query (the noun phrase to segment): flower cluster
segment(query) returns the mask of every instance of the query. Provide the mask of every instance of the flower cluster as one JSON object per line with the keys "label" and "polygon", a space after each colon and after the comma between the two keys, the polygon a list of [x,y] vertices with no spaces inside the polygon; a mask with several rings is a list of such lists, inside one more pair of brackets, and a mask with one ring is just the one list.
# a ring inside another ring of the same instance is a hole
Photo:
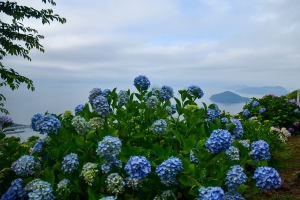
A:
{"label": "flower cluster", "polygon": [[27,197],[27,193],[25,191],[23,186],[22,185],[22,180],[23,179],[19,178],[11,182],[11,185],[7,191],[2,197],[1,200],[12,199],[16,199],[18,198],[23,199]]}
{"label": "flower cluster", "polygon": [[226,176],[225,183],[229,191],[232,191],[238,188],[238,187],[246,182],[247,178],[246,174],[244,173],[244,169],[239,165],[233,165],[235,166],[231,166]]}
{"label": "flower cluster", "polygon": [[13,121],[10,117],[6,116],[0,116],[0,124],[13,123]]}
{"label": "flower cluster", "polygon": [[146,104],[147,108],[155,110],[157,106],[158,102],[158,100],[156,96],[152,96],[148,98],[146,102]]}
{"label": "flower cluster", "polygon": [[145,76],[144,75],[140,75],[134,79],[134,85],[142,89],[142,90],[146,90],[150,87],[150,83],[149,79]]}
{"label": "flower cluster", "polygon": [[245,200],[245,198],[239,193],[235,191],[229,191],[231,192],[226,192],[225,195],[225,199],[228,200]]}
{"label": "flower cluster", "polygon": [[222,119],[221,117],[221,122],[224,123],[228,123],[229,119],[228,121],[228,118],[224,117]]}
{"label": "flower cluster", "polygon": [[75,114],[81,113],[83,111],[84,107],[84,105],[80,104],[79,105],[75,107]]}
{"label": "flower cluster", "polygon": [[34,146],[32,150],[34,152],[42,152],[43,150],[43,146],[44,140],[41,140],[41,139],[37,141]]}
{"label": "flower cluster", "polygon": [[189,94],[192,96],[193,96],[199,99],[203,97],[204,94],[200,87],[199,87],[195,85],[192,85],[188,87],[187,92]]}
{"label": "flower cluster", "polygon": [[198,200],[223,200],[225,199],[225,195],[223,190],[221,189],[223,188],[217,187],[202,187],[204,186],[200,187],[198,191],[199,191],[199,196]]}
{"label": "flower cluster", "polygon": [[231,146],[227,151],[226,149],[226,154],[229,158],[229,159],[233,161],[233,160],[237,160],[241,159],[239,157],[239,149],[233,146]]}
{"label": "flower cluster", "polygon": [[47,182],[43,181],[40,179],[34,179],[34,180],[30,182],[26,185],[25,190],[26,192],[27,190],[29,199],[39,199],[48,200],[55,199],[55,198],[52,193],[52,189],[50,184]]}
{"label": "flower cluster", "polygon": [[94,98],[93,102],[93,106],[96,112],[103,117],[105,117],[110,113],[109,110],[109,106],[108,102],[106,98],[100,95],[95,98]]}
{"label": "flower cluster", "polygon": [[250,153],[252,156],[255,162],[259,162],[258,161],[263,159],[270,160],[271,156],[269,151],[269,147],[268,143],[263,140],[257,140],[259,141],[255,141],[251,144],[252,150]]}
{"label": "flower cluster", "polygon": [[84,135],[89,131],[90,127],[90,126],[89,122],[86,122],[84,118],[80,116],[75,116],[72,120],[72,124],[75,129],[76,130],[78,134]]}
{"label": "flower cluster", "polygon": [[258,107],[259,106],[259,102],[257,101],[255,101],[252,103],[252,107]]}
{"label": "flower cluster", "polygon": [[155,97],[160,98],[160,88],[158,87],[153,87],[151,90],[153,96],[157,96]]}
{"label": "flower cluster", "polygon": [[102,165],[101,164],[101,169],[103,173],[109,173],[111,170],[113,164],[119,168],[122,168],[122,162],[115,157],[108,157],[110,158],[106,158],[106,159]]}
{"label": "flower cluster", "polygon": [[215,119],[220,119],[220,112],[218,107],[215,103],[215,108],[211,109],[212,108],[208,108],[207,111],[208,118],[206,119],[205,120],[205,121],[210,122],[211,122]]}
{"label": "flower cluster", "polygon": [[25,177],[26,176],[31,175],[29,174],[34,174],[34,169],[36,164],[34,160],[34,156],[27,155],[23,155],[13,164],[12,168],[15,173],[19,176]]}
{"label": "flower cluster", "polygon": [[33,130],[39,132],[41,133],[39,134],[49,134],[53,133],[57,134],[60,128],[61,128],[61,124],[59,120],[57,118],[50,114],[43,115],[39,114],[35,114],[31,120],[31,125]]}
{"label": "flower cluster", "polygon": [[156,120],[151,126],[152,131],[158,134],[164,134],[166,131],[168,127],[167,122],[163,119],[158,119],[160,120]]}
{"label": "flower cluster", "polygon": [[68,118],[72,116],[72,111],[70,110],[66,110],[63,114],[64,119],[65,118]]}
{"label": "flower cluster", "polygon": [[90,92],[90,94],[88,98],[89,98],[89,101],[92,106],[93,104],[94,99],[102,94],[102,90],[99,88],[93,88]]}
{"label": "flower cluster", "polygon": [[123,90],[120,90],[118,94],[118,106],[122,106],[128,103],[129,99],[129,95],[128,95],[127,91]]}
{"label": "flower cluster", "polygon": [[227,150],[231,145],[232,137],[229,131],[222,129],[217,129],[212,132],[209,139],[205,141],[206,150],[211,153],[214,154],[216,154]]}
{"label": "flower cluster", "polygon": [[248,117],[250,115],[250,111],[247,109],[246,108],[243,112],[243,116]]}
{"label": "flower cluster", "polygon": [[133,178],[144,179],[151,171],[151,166],[148,160],[143,156],[131,156],[127,163],[126,162],[125,168],[124,168],[126,172],[129,176]]}
{"label": "flower cluster", "polygon": [[198,165],[199,163],[199,162],[198,158],[196,158],[192,150],[190,150],[190,162]]}
{"label": "flower cluster", "polygon": [[87,184],[91,186],[92,186],[92,182],[93,182],[97,172],[98,172],[97,165],[98,164],[94,163],[89,162],[84,165],[81,173],[80,176],[82,176]]}
{"label": "flower cluster", "polygon": [[119,194],[124,192],[125,190],[125,183],[123,179],[120,175],[116,173],[113,173],[108,176],[107,177],[106,181],[107,185],[107,188],[108,192],[113,193],[117,194],[115,195],[117,196]]}
{"label": "flower cluster", "polygon": [[98,200],[117,200],[117,198],[113,196],[106,196],[108,197],[104,197]]}
{"label": "flower cluster", "polygon": [[266,108],[261,108],[258,110],[260,111],[258,112],[262,114],[266,112]]}
{"label": "flower cluster", "polygon": [[239,143],[243,145],[245,147],[249,149],[250,147],[250,141],[248,140],[239,140]]}
{"label": "flower cluster", "polygon": [[127,187],[134,189],[132,190],[137,190],[142,187],[143,181],[143,180],[136,178],[131,177],[127,177],[126,179],[126,183]]}
{"label": "flower cluster", "polygon": [[235,125],[235,127],[233,131],[233,138],[236,139],[241,139],[243,135],[243,128],[241,122],[237,119],[231,118],[233,119],[230,119],[233,124]]}
{"label": "flower cluster", "polygon": [[299,123],[298,121],[294,123],[294,126],[298,127],[299,125],[300,127],[300,121]]}
{"label": "flower cluster", "polygon": [[186,108],[187,110],[194,111],[200,108],[196,105],[187,105]]}
{"label": "flower cluster", "polygon": [[77,170],[79,166],[78,155],[74,153],[71,153],[67,155],[63,158],[62,165],[61,169],[62,169],[64,173],[68,173],[70,174],[76,170]]}
{"label": "flower cluster", "polygon": [[178,183],[176,179],[177,172],[183,169],[182,163],[180,159],[172,156],[167,160],[165,161],[160,165],[157,165],[156,168],[156,172],[157,174],[160,178],[162,183],[166,185],[166,186],[175,185]]}
{"label": "flower cluster", "polygon": [[111,90],[109,89],[104,89],[101,95],[105,97],[107,97],[111,92]]}
{"label": "flower cluster", "polygon": [[160,92],[160,97],[162,100],[163,101],[169,101],[172,97],[173,99],[174,94],[173,89],[169,86],[165,85],[161,87]]}
{"label": "flower cluster", "polygon": [[101,127],[104,123],[104,120],[102,118],[98,117],[94,117],[93,119],[92,117],[89,121],[90,127],[91,128],[89,129],[96,130]]}
{"label": "flower cluster", "polygon": [[58,195],[62,195],[66,193],[70,193],[70,191],[69,187],[70,181],[68,179],[64,179],[60,181],[57,185],[57,189],[56,191],[60,194]]}
{"label": "flower cluster", "polygon": [[279,174],[274,168],[270,167],[258,167],[254,172],[254,178],[256,181],[256,186],[261,189],[264,190],[268,191],[273,190],[280,187],[282,183],[281,178]]}
{"label": "flower cluster", "polygon": [[176,200],[177,199],[173,192],[171,190],[168,190],[164,191],[161,195],[161,200],[165,200],[172,199]]}

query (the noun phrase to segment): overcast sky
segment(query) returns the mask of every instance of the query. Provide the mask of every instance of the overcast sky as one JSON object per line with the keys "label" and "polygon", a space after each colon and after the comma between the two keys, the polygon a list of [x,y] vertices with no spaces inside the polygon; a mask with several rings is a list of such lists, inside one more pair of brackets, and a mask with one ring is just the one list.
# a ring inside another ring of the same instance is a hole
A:
{"label": "overcast sky", "polygon": [[[132,86],[134,78],[139,75],[146,75],[152,83],[160,86],[165,84],[175,87],[186,87],[193,84],[203,87],[207,86],[220,87],[234,85],[263,86],[282,86],[291,91],[300,87],[300,1],[294,0],[156,0],[56,0],[57,5],[53,7],[49,4],[44,4],[39,0],[17,0],[19,4],[27,5],[37,8],[53,8],[54,12],[67,19],[66,25],[54,22],[49,25],[42,25],[40,21],[32,19],[22,21],[25,25],[35,28],[46,38],[40,41],[45,49],[45,54],[34,50],[30,52],[31,62],[25,60],[20,57],[4,57],[3,64],[8,68],[13,68],[21,74],[32,79],[37,89],[44,87],[77,87],[81,86],[107,88],[117,87],[122,89],[126,89]],[[1,20],[9,22],[9,17],[1,15]]]}

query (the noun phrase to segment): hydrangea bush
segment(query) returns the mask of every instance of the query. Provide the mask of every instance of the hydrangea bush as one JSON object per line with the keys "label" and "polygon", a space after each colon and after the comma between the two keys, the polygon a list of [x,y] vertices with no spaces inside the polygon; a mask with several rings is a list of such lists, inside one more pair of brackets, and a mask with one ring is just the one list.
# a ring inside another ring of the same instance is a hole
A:
{"label": "hydrangea bush", "polygon": [[[150,80],[145,76],[139,76],[134,79],[133,84],[137,91],[102,90],[98,88],[94,88],[87,97],[87,103],[82,106],[76,107],[75,116],[70,113],[63,115],[37,114],[32,117],[32,126],[34,130],[48,135],[44,142],[37,142],[33,152],[25,152],[17,159],[11,161],[11,179],[23,178],[17,188],[24,187],[26,195],[32,200],[35,196],[45,199],[138,199],[176,199],[176,197],[184,199],[246,199],[254,193],[279,188],[281,180],[275,169],[268,169],[269,150],[266,141],[253,140],[246,138],[247,130],[238,119],[221,118],[221,113],[216,105],[198,105],[195,101],[203,96],[203,92],[198,86],[192,85],[186,90],[179,90],[180,98],[175,98],[172,87],[164,85],[160,88],[150,88]],[[5,187],[9,195],[17,195],[9,188],[13,186],[9,181]],[[265,185],[260,181],[264,175],[271,180]],[[262,147],[255,145],[263,143]],[[262,151],[264,156],[259,156]]]}

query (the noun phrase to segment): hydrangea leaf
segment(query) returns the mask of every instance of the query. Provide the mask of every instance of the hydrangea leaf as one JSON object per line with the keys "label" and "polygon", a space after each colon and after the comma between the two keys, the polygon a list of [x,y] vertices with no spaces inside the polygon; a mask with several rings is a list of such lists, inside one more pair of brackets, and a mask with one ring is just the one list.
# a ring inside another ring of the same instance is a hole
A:
{"label": "hydrangea leaf", "polygon": [[186,186],[194,186],[196,185],[200,187],[201,185],[199,182],[190,176],[188,175],[184,175],[179,178],[179,182]]}

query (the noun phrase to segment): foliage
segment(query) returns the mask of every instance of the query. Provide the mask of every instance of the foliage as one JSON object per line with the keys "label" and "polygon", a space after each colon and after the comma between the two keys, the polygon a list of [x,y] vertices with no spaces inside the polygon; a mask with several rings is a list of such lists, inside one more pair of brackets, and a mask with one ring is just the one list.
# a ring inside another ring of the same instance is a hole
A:
{"label": "foliage", "polygon": [[[12,17],[12,23],[6,23],[0,20],[0,60],[2,60],[5,56],[9,55],[16,56],[20,56],[30,61],[29,51],[34,48],[42,52],[46,51],[40,43],[40,39],[44,39],[44,35],[39,35],[37,30],[33,28],[24,26],[20,21],[22,21],[26,18],[31,18],[40,19],[44,25],[46,23],[50,24],[50,21],[56,20],[62,24],[66,22],[66,18],[62,18],[58,15],[53,13],[53,9],[46,9],[38,10],[31,7],[18,5],[18,2],[5,1],[7,2],[1,1],[0,4],[0,12]],[[0,61],[0,70],[1,78],[4,82],[0,82],[0,86],[9,86],[13,90],[18,89],[21,83],[25,83],[28,89],[35,90],[33,85],[33,81],[26,77],[21,75],[17,72],[12,69],[13,68],[7,69]],[[4,104],[0,103],[0,112],[7,114],[10,114],[7,110],[3,108]],[[42,2],[47,3],[47,1],[53,6],[57,5],[53,0],[42,0]],[[6,98],[0,93],[0,102],[6,100]],[[21,45],[20,42],[24,42],[24,45]]]}
{"label": "foliage", "polygon": [[286,98],[289,99],[297,99],[297,94],[298,90],[295,90],[290,93],[286,95]]}
{"label": "foliage", "polygon": [[[253,177],[256,168],[268,165],[268,161],[263,159],[255,161],[249,153],[251,149],[235,138],[242,137],[243,127],[235,120],[220,121],[220,116],[216,115],[212,118],[208,109],[218,109],[214,104],[200,108],[195,102],[199,95],[189,94],[188,90],[180,90],[180,99],[174,97],[176,104],[177,116],[166,111],[166,107],[171,105],[170,99],[174,90],[169,86],[163,86],[162,90],[155,91],[158,100],[155,109],[147,106],[147,101],[153,94],[144,87],[136,85],[137,92],[126,91],[128,98],[120,104],[119,97],[116,88],[104,96],[100,89],[97,97],[90,96],[91,105],[86,104],[81,112],[75,114],[83,119],[73,124],[73,115],[51,115],[59,120],[61,125],[58,131],[49,132],[40,151],[30,152],[34,157],[36,164],[35,173],[26,177],[20,177],[15,174],[9,178],[23,178],[23,187],[28,188],[41,180],[43,184],[50,184],[52,193],[57,199],[98,199],[114,195],[118,199],[157,199],[164,196],[169,197],[179,196],[183,199],[205,198],[200,195],[212,195],[216,189],[223,198],[230,188],[230,195],[241,196],[248,199],[252,194],[260,191]],[[19,162],[20,157],[29,154],[25,149],[15,149],[17,155],[10,159],[8,163]],[[237,147],[239,154],[239,159],[233,159],[225,153],[231,146]],[[83,125],[95,117],[103,119],[97,128]],[[43,118],[34,118],[33,122],[36,131],[48,121]],[[234,182],[225,177],[233,177],[241,175],[241,180]],[[66,180],[68,184],[64,186],[64,192],[56,187]],[[11,182],[6,182],[3,188],[8,189]],[[275,185],[271,188],[278,188],[278,180]],[[224,145],[220,148],[217,144]],[[14,164],[11,169],[15,170]],[[150,128],[155,124],[155,128]],[[75,127],[85,127],[80,129]],[[164,95],[160,95],[162,91]]]}
{"label": "foliage", "polygon": [[[248,119],[254,116],[261,123],[265,122],[272,126],[279,128],[285,127],[287,129],[292,128],[295,134],[300,134],[300,127],[295,123],[300,121],[300,104],[295,101],[295,99],[290,100],[285,97],[287,96],[280,96],[280,97],[270,94],[263,97],[259,99],[255,98],[252,98],[251,102],[246,104],[244,107],[244,111],[240,112],[240,117],[243,119]],[[247,111],[251,112],[247,115]]]}

